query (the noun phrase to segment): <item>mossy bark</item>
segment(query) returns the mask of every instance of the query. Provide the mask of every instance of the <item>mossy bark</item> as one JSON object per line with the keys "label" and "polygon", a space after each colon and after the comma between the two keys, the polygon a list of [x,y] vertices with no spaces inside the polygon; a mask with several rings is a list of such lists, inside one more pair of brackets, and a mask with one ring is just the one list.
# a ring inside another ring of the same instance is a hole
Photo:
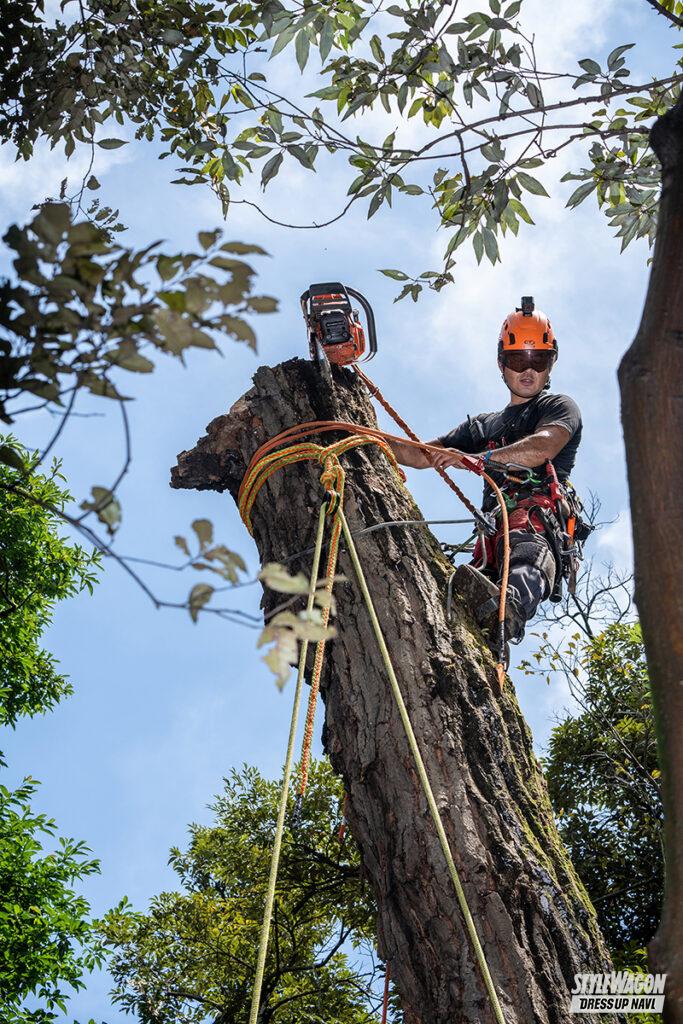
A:
{"label": "mossy bark", "polygon": [[[571,1024],[570,997],[575,973],[610,970],[610,961],[594,912],[559,838],[540,766],[510,680],[499,696],[493,660],[457,593],[450,623],[445,615],[446,589],[452,568],[428,528],[385,529],[358,537],[358,548],[454,856],[508,1024]],[[333,765],[342,776],[348,796],[348,820],[379,904],[378,945],[381,956],[389,960],[407,1020],[414,1024],[490,1024],[494,1019],[473,954],[349,558],[342,548],[339,565],[347,580],[337,586],[337,638],[329,643],[322,688],[325,710],[324,741]],[[235,496],[250,457],[264,441],[293,424],[316,419],[337,419],[375,425],[373,409],[361,382],[349,370],[334,370],[334,382],[325,382],[311,363],[295,360],[256,372],[254,388],[211,424],[195,448],[179,455],[172,486],[226,490]],[[263,561],[279,561],[312,545],[317,511],[323,496],[319,467],[308,462],[278,473],[261,491],[253,510],[254,535]],[[388,469],[385,456],[373,446],[344,456],[347,475],[345,508],[352,532],[386,520],[420,518],[415,502]],[[293,564],[306,571],[310,555]],[[264,594],[266,610],[276,597]]]}

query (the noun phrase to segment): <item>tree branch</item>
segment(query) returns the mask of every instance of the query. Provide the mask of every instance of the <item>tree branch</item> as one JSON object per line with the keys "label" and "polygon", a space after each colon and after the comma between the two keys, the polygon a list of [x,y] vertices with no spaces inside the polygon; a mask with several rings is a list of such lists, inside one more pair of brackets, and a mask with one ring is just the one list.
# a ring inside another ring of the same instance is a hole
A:
{"label": "tree branch", "polygon": [[679,27],[683,27],[683,18],[666,9],[658,0],[647,0],[645,1],[660,14]]}

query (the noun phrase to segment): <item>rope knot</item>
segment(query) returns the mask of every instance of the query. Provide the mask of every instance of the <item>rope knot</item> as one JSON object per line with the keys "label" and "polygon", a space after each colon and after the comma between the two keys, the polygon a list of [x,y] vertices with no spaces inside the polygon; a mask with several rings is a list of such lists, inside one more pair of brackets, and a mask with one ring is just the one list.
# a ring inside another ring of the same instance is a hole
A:
{"label": "rope knot", "polygon": [[318,453],[318,459],[323,465],[323,470],[320,477],[320,481],[328,495],[328,504],[327,515],[335,515],[343,499],[345,473],[337,455],[333,452],[323,449]]}

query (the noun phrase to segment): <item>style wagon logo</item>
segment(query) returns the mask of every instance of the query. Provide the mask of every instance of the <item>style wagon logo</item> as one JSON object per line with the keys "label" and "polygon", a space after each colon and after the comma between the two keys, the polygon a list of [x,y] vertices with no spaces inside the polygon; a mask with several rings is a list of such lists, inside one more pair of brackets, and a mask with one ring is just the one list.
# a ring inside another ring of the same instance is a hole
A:
{"label": "style wagon logo", "polygon": [[666,974],[645,974],[623,971],[602,974],[590,973],[575,974],[570,1009],[572,1013],[618,1012],[622,1013],[643,1012],[659,1012],[663,1010]]}

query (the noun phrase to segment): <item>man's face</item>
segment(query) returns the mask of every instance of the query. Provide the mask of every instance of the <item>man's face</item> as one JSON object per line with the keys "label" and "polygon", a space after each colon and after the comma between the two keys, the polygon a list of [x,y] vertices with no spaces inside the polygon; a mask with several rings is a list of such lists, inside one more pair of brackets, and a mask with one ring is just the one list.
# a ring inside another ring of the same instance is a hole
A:
{"label": "man's face", "polygon": [[[531,351],[515,353],[515,359],[504,358],[498,362],[502,371],[504,380],[512,394],[525,400],[533,398],[543,390],[549,378],[553,360],[547,360],[546,368],[540,368],[538,364],[544,362],[537,357],[549,354]],[[512,361],[513,366],[507,364]]]}

